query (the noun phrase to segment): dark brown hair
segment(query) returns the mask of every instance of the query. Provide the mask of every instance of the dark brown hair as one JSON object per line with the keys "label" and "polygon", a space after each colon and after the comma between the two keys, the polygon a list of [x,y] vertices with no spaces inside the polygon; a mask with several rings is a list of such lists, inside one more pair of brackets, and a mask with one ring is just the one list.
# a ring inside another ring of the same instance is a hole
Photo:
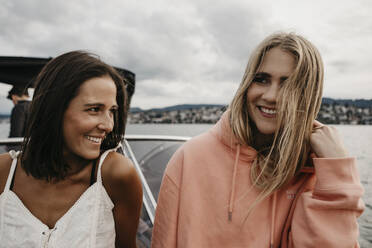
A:
{"label": "dark brown hair", "polygon": [[111,77],[115,84],[117,89],[116,100],[119,108],[117,112],[114,116],[114,127],[112,132],[108,134],[101,145],[101,151],[116,147],[124,136],[127,113],[126,103],[127,97],[123,79],[117,71],[112,67],[103,62],[95,55],[82,51],[72,51],[59,56],[47,63],[37,77],[35,90],[30,109],[28,124],[26,128],[25,138],[23,143],[22,166],[26,172],[36,178],[49,181],[53,178],[59,180],[65,177],[69,167],[64,160],[63,153],[63,120],[64,114],[70,102],[78,93],[80,86],[86,81],[92,78],[106,76]]}

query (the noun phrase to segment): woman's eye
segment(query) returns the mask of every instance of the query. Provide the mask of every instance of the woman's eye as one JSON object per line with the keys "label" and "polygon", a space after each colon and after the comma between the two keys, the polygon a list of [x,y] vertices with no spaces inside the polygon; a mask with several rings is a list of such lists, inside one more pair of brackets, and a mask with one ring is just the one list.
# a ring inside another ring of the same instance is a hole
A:
{"label": "woman's eye", "polygon": [[269,81],[267,78],[263,77],[255,77],[253,80],[253,82],[257,83],[264,84],[268,83]]}
{"label": "woman's eye", "polygon": [[87,110],[90,112],[98,112],[99,111],[99,107],[92,107]]}
{"label": "woman's eye", "polygon": [[114,108],[110,110],[112,114],[113,112],[113,114],[117,113],[118,109],[116,108]]}
{"label": "woman's eye", "polygon": [[280,82],[281,86],[285,83],[287,82],[288,78],[283,78],[283,80],[282,78]]}

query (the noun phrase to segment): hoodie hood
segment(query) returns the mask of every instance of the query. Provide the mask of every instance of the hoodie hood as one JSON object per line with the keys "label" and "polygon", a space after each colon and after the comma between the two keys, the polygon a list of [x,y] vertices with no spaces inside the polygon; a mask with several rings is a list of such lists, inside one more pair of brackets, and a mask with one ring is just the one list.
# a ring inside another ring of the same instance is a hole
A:
{"label": "hoodie hood", "polygon": [[211,130],[212,134],[218,138],[220,142],[226,146],[232,152],[230,152],[232,156],[236,157],[236,154],[239,153],[239,159],[246,162],[253,162],[257,155],[257,151],[253,147],[247,146],[240,144],[238,140],[233,133],[230,125],[229,116],[229,111],[226,111],[221,117],[217,123]]}
{"label": "hoodie hood", "polygon": [[[233,133],[230,125],[229,116],[229,111],[224,112],[220,119],[216,124],[211,130],[212,134],[223,144],[231,150],[230,154],[234,157],[236,157],[237,150],[240,149],[239,160],[247,162],[253,162],[257,155],[257,151],[253,147],[244,145],[240,143]],[[315,173],[314,169],[312,165],[312,159],[318,157],[312,152],[309,157],[310,166],[306,166],[301,169],[299,173]]]}

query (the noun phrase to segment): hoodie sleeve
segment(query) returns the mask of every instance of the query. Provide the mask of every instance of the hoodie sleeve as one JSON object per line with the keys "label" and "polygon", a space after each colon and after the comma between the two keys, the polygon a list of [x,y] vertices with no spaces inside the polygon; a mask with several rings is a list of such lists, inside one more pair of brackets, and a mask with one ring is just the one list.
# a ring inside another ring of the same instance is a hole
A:
{"label": "hoodie sleeve", "polygon": [[299,198],[294,211],[292,222],[291,233],[289,233],[289,239],[290,247],[326,247],[330,248],[335,247],[339,248],[344,247],[359,247],[358,242],[358,237],[359,233],[358,228],[357,219],[364,210],[364,204],[360,197],[363,195],[363,189],[361,185],[355,162],[355,158],[342,158],[338,159],[322,158],[313,158],[314,163],[316,180],[313,190],[305,190]]}
{"label": "hoodie sleeve", "polygon": [[177,247],[178,216],[179,210],[179,192],[183,163],[183,157],[182,146],[172,157],[167,166],[162,182],[159,194],[158,199],[155,217],[155,221],[152,236],[152,248],[173,248]]}

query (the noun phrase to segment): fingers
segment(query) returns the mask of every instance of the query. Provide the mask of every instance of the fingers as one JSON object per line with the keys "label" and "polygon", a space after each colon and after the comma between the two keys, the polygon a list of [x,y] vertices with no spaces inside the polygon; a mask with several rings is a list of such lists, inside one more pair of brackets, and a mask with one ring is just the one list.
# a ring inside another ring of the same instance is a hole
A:
{"label": "fingers", "polygon": [[318,125],[322,123],[316,123],[313,128],[312,134],[310,136],[310,142],[312,151],[320,158],[326,158],[347,157],[348,153],[344,146],[341,135],[335,127],[323,125]]}
{"label": "fingers", "polygon": [[320,122],[316,120],[314,120],[313,125],[313,127],[322,127],[325,125]]}
{"label": "fingers", "polygon": [[314,132],[318,129],[320,129],[324,127],[325,125],[320,122],[316,120],[314,120],[313,125],[312,133],[313,132]]}
{"label": "fingers", "polygon": [[315,132],[315,130],[320,129],[324,128],[322,127],[324,126],[316,126],[314,127],[313,128],[313,132]]}

